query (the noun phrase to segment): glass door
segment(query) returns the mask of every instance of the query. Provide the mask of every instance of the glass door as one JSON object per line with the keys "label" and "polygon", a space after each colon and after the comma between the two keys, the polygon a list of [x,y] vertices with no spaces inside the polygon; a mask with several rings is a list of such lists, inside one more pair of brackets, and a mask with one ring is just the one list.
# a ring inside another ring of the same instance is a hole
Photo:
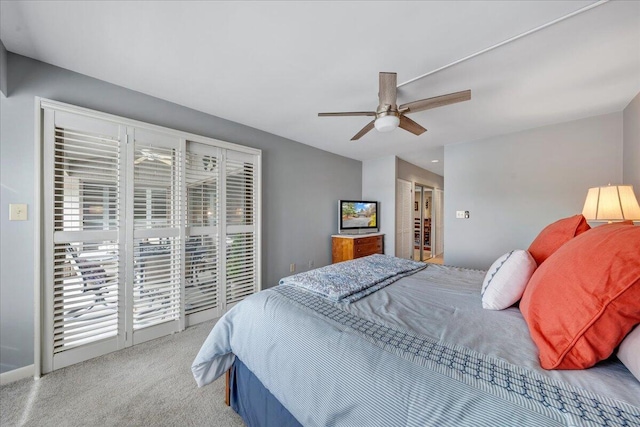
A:
{"label": "glass door", "polygon": [[414,243],[413,247],[414,253],[413,259],[423,261],[430,259],[432,256],[432,227],[433,189],[416,184],[414,196]]}

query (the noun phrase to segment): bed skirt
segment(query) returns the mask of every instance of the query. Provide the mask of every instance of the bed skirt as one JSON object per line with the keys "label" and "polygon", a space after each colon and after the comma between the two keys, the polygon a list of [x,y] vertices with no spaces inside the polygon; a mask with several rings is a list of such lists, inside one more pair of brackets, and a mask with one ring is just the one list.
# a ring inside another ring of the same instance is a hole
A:
{"label": "bed skirt", "polygon": [[301,425],[289,412],[264,386],[260,381],[246,366],[237,356],[233,365],[230,369],[229,383],[230,401],[231,406],[241,417],[248,427],[301,427]]}

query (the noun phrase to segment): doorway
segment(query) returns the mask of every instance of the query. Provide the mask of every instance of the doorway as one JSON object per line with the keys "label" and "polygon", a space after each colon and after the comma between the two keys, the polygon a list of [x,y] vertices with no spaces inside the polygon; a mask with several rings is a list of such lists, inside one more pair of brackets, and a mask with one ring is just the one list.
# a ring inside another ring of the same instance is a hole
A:
{"label": "doorway", "polygon": [[414,195],[414,199],[413,222],[414,226],[413,259],[416,260],[425,261],[433,257],[434,252],[433,243],[434,232],[433,227],[434,223],[433,219],[433,204],[434,200],[432,188],[417,184],[415,184]]}

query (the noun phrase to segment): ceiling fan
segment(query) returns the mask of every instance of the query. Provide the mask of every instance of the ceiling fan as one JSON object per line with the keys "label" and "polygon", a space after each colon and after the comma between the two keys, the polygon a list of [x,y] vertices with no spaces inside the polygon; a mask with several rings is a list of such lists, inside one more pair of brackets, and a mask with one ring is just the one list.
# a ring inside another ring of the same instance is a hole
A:
{"label": "ceiling fan", "polygon": [[416,135],[420,135],[428,130],[406,116],[408,114],[460,102],[471,100],[471,91],[467,90],[411,102],[397,106],[397,74],[390,72],[379,72],[379,104],[375,112],[349,112],[319,113],[318,116],[323,117],[352,116],[375,116],[374,120],[369,123],[355,135],[350,140],[357,140],[375,127],[377,131],[384,132],[391,131],[399,127]]}
{"label": "ceiling fan", "polygon": [[149,161],[158,161],[170,166],[172,165],[172,156],[158,153],[153,151],[149,149],[140,149],[141,156],[134,161],[135,166],[136,165],[148,160]]}

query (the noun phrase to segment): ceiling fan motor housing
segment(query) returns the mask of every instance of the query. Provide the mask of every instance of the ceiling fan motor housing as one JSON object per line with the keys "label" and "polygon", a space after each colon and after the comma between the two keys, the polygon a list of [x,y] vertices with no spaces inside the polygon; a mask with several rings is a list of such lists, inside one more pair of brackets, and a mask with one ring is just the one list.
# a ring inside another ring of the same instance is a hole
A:
{"label": "ceiling fan motor housing", "polygon": [[376,119],[374,125],[377,131],[382,132],[389,132],[397,128],[400,123],[400,119],[399,114],[396,110],[387,109],[382,111],[381,112],[379,108],[376,114]]}

